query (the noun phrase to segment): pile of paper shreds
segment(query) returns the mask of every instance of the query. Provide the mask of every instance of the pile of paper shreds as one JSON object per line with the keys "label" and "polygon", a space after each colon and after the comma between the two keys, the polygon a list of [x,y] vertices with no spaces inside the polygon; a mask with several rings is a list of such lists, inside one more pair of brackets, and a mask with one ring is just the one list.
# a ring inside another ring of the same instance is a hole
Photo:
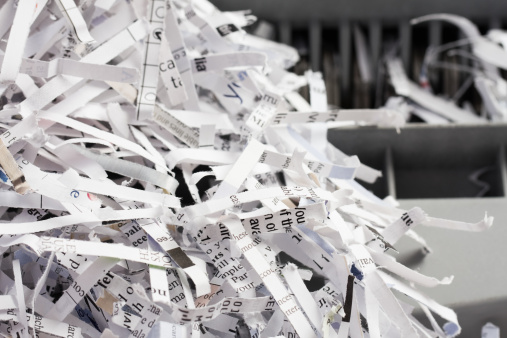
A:
{"label": "pile of paper shreds", "polygon": [[[381,173],[360,163],[358,157],[345,155],[326,141],[327,127],[347,124],[401,126],[404,117],[391,110],[327,110],[325,87],[319,73],[298,76],[287,71],[299,58],[292,48],[249,35],[242,28],[256,19],[246,12],[221,12],[205,0],[103,0],[74,2],[70,0],[6,0],[0,9],[1,63],[0,79],[2,96],[0,150],[1,206],[0,335],[12,337],[43,336],[74,337],[313,337],[430,337],[455,336],[460,330],[455,313],[423,295],[412,285],[433,286],[450,283],[452,278],[437,279],[423,275],[404,266],[387,254],[404,234],[424,243],[412,228],[428,226],[479,232],[491,226],[492,217],[475,224],[431,218],[418,207],[407,211],[397,208],[395,200],[375,197],[354,180],[373,182]],[[414,299],[433,324],[429,329],[412,316],[413,307],[397,299],[394,289]],[[309,83],[312,103],[308,104],[295,90]],[[441,329],[431,312],[448,322]]]}

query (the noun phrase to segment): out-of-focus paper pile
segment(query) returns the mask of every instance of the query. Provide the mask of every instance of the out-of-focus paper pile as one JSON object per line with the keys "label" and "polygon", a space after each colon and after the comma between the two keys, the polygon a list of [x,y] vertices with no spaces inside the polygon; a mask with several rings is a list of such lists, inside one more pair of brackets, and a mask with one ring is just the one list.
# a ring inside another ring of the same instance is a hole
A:
{"label": "out-of-focus paper pile", "polygon": [[[416,285],[431,287],[452,282],[452,277],[427,277],[400,264],[393,257],[397,241],[406,234],[428,252],[427,244],[414,230],[418,225],[468,231],[483,231],[493,224],[490,216],[475,224],[432,218],[419,208],[400,210],[392,198],[381,200],[360,186],[360,181],[372,182],[382,174],[332,146],[326,139],[327,127],[355,124],[400,127],[405,119],[395,110],[328,110],[325,84],[319,72],[298,76],[287,71],[299,59],[295,49],[250,35],[242,29],[256,20],[249,12],[221,12],[206,0],[103,0],[75,2],[71,0],[7,0],[0,9],[1,64],[0,159],[1,197],[0,334],[10,337],[45,336],[74,337],[275,337],[423,337],[454,336],[461,332],[455,313],[419,292]],[[415,304],[423,310],[432,326],[425,327],[411,315]],[[297,93],[297,88],[309,84],[310,104]],[[414,300],[412,305],[397,298],[401,292]],[[432,314],[447,322],[442,328]]]}
{"label": "out-of-focus paper pile", "polygon": [[[322,70],[327,89],[328,103],[334,107],[351,108],[369,108],[384,107],[399,111],[408,122],[424,122],[430,124],[484,124],[488,122],[505,122],[507,117],[507,85],[505,73],[507,66],[507,31],[500,29],[501,21],[489,22],[490,29],[486,31],[484,21],[473,22],[469,19],[452,14],[438,14],[428,15],[405,22],[405,16],[400,14],[399,21],[368,18],[363,19],[336,17],[339,27],[324,20],[310,19],[307,27],[302,27],[301,22],[286,20],[286,15],[277,15],[281,22],[270,23],[261,20],[249,29],[253,34],[282,40],[292,44],[302,56],[293,69],[298,74],[303,74],[309,69]],[[300,92],[307,100],[310,96],[307,87],[301,87]]]}
{"label": "out-of-focus paper pile", "polygon": [[[464,38],[439,46],[431,46],[426,50],[426,54],[422,63],[419,76],[419,83],[412,82],[406,75],[401,62],[393,53],[386,55],[386,65],[390,80],[398,97],[390,97],[385,106],[405,113],[408,118],[410,112],[424,121],[433,124],[460,123],[479,124],[487,121],[500,122],[507,120],[507,83],[499,71],[507,69],[507,32],[498,29],[490,30],[485,36],[481,35],[477,27],[467,19],[456,15],[446,14],[435,14],[413,19],[411,24],[418,24],[429,21],[437,20],[452,24],[459,28]],[[431,82],[428,78],[428,73],[441,68],[453,70],[465,75],[466,80],[462,82],[452,98],[446,98],[432,92]],[[458,101],[462,101],[464,93],[474,86],[481,99],[481,110],[477,112],[469,101],[465,101],[458,107]],[[457,55],[467,60],[463,63],[450,63],[441,61],[441,55]]]}

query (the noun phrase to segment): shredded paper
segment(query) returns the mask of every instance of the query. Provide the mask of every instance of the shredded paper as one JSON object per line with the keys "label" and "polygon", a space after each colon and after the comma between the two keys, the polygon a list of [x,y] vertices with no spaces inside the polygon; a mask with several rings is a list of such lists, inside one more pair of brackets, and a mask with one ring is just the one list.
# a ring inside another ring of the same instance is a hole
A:
{"label": "shredded paper", "polygon": [[[446,124],[450,123],[467,124],[483,124],[488,121],[503,122],[507,120],[507,82],[502,76],[501,71],[507,70],[507,32],[499,29],[491,29],[486,35],[482,35],[476,25],[466,18],[452,14],[433,14],[414,19],[410,22],[415,25],[433,21],[443,22],[454,26],[459,29],[461,38],[438,46],[430,45],[427,49],[418,76],[418,83],[413,82],[406,73],[401,59],[395,55],[396,48],[388,52],[385,56],[386,69],[397,96],[388,97],[385,107],[395,110],[405,115],[408,120],[412,115],[429,124]],[[446,70],[449,74],[454,73],[453,77],[458,87],[451,96],[439,94],[437,89],[432,86],[431,78],[438,74],[437,70]],[[474,90],[480,98],[480,104],[475,106],[465,94]],[[442,60],[457,56],[470,62],[447,62]],[[358,58],[367,60],[368,56],[364,49],[359,49]],[[458,84],[457,79],[460,75],[465,80]],[[362,82],[366,82],[364,75]]]}
{"label": "shredded paper", "polygon": [[[454,337],[461,331],[455,312],[422,294],[417,287],[450,287],[452,276],[427,277],[395,261],[397,243],[405,234],[417,240],[422,249],[427,247],[414,228],[427,226],[474,232],[486,230],[492,223],[492,216],[473,224],[435,218],[418,208],[403,211],[392,198],[380,199],[361,186],[361,182],[374,182],[382,173],[361,163],[359,157],[346,155],[327,141],[327,128],[354,125],[402,127],[406,119],[400,111],[387,109],[328,110],[325,85],[320,73],[309,72],[301,76],[288,71],[299,59],[293,48],[248,34],[243,28],[257,19],[248,12],[222,12],[206,0],[5,0],[0,8],[0,105],[0,204],[0,335],[7,337],[215,337]],[[401,75],[394,86],[410,97],[410,84]],[[416,306],[428,317],[428,328],[412,315]],[[310,86],[310,103],[297,92],[302,86]],[[471,120],[473,116],[449,109],[455,119]],[[395,73],[400,64],[391,59],[388,70]],[[483,51],[482,40],[477,40],[475,52]],[[401,293],[414,300],[411,304],[400,298]]]}

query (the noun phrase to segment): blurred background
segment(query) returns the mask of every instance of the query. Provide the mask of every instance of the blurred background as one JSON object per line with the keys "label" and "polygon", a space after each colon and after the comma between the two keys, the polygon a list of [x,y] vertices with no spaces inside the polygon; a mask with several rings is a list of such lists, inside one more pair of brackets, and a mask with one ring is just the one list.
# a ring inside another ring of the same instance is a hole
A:
{"label": "blurred background", "polygon": [[[466,17],[476,24],[481,34],[485,34],[492,29],[504,29],[507,24],[507,2],[495,0],[476,1],[468,0],[459,1],[419,0],[386,0],[382,1],[360,0],[351,1],[337,0],[319,0],[313,1],[291,0],[263,0],[249,1],[213,0],[214,4],[222,10],[232,11],[250,9],[259,20],[250,28],[248,32],[293,46],[298,50],[302,60],[293,68],[296,73],[303,74],[307,70],[322,71],[325,79],[329,104],[343,108],[381,107],[394,92],[388,84],[388,76],[382,58],[388,53],[394,53],[401,58],[407,75],[418,83],[421,76],[421,69],[428,47],[436,47],[462,40],[465,36],[456,25],[440,21],[435,21],[412,25],[409,20],[424,15],[438,13],[450,13]],[[456,98],[459,106],[466,102],[471,103],[477,112],[481,110],[481,99],[473,86],[462,87],[470,76],[452,65],[471,66],[473,60],[454,52],[449,54],[442,51],[427,71],[427,77],[434,92],[449,98]],[[417,117],[413,116],[411,121],[418,122]],[[309,96],[303,89],[303,96]],[[465,44],[464,51],[470,47]]]}

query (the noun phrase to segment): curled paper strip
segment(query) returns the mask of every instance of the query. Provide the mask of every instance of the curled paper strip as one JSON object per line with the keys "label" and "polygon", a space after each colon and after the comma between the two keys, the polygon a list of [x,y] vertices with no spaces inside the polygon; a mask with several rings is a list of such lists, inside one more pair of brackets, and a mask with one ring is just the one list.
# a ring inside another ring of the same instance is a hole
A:
{"label": "curled paper strip", "polygon": [[[451,283],[452,277],[426,276],[397,262],[388,252],[405,234],[424,243],[411,229],[419,225],[477,232],[491,227],[492,216],[474,224],[433,218],[419,208],[400,210],[368,193],[354,178],[372,183],[382,174],[335,148],[326,139],[327,128],[333,123],[401,127],[406,119],[395,109],[328,110],[326,88],[321,74],[310,72],[301,77],[287,71],[298,59],[295,49],[248,34],[243,28],[255,19],[246,12],[222,12],[206,0],[79,1],[9,0],[0,6],[0,17],[13,24],[10,30],[0,21],[0,37],[7,42],[2,49],[0,79],[0,253],[0,334],[4,336],[111,337],[310,337],[369,337],[457,335],[460,331],[455,313],[401,281],[434,287]],[[427,329],[412,316],[411,310],[391,289],[402,292],[415,300],[429,316],[433,327]],[[396,90],[416,101],[426,99],[399,73]],[[440,112],[444,117],[461,121],[476,121],[457,107]],[[431,312],[449,321],[452,328],[440,329]],[[311,101],[306,102],[296,90],[309,84]],[[390,72],[399,71],[397,61],[391,61]],[[441,102],[427,101],[438,108]]]}

